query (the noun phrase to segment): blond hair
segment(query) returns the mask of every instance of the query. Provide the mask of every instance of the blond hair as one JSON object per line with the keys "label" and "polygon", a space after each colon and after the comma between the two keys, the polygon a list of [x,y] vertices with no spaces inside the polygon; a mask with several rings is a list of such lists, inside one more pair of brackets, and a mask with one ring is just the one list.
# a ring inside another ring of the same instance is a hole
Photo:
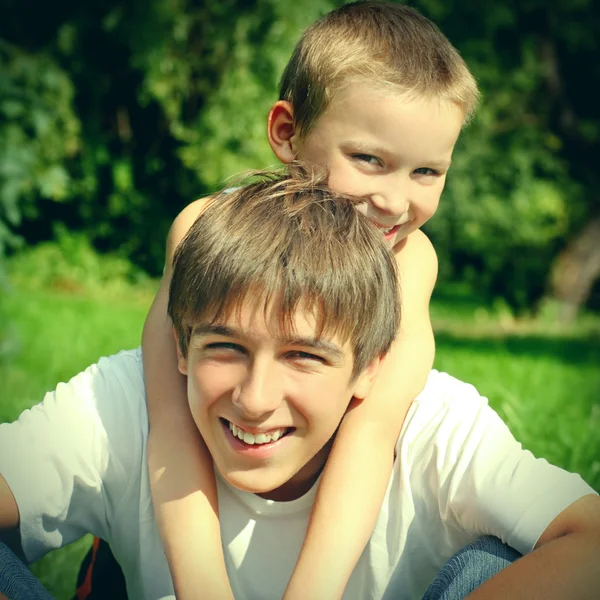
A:
{"label": "blond hair", "polygon": [[477,105],[479,94],[476,82],[458,51],[433,23],[412,7],[377,0],[347,4],[329,13],[307,29],[296,46],[282,76],[280,84],[280,99],[289,101],[293,105],[295,123],[300,135],[305,136],[309,133],[319,116],[325,112],[334,96],[354,81],[365,81],[384,88],[389,86],[412,97],[437,98],[457,104],[462,109],[466,123],[470,119]]}
{"label": "blond hair", "polygon": [[246,299],[263,302],[265,320],[269,310],[278,317],[278,325],[286,336],[293,330],[293,319],[297,310],[309,310],[317,321],[317,338],[325,334],[338,336],[342,343],[350,342],[354,356],[353,376],[358,375],[370,361],[388,351],[398,328],[400,315],[399,294],[395,260],[380,231],[354,207],[358,199],[333,192],[327,188],[325,175],[296,164],[283,173],[261,173],[255,182],[230,192],[216,196],[198,218],[175,253],[168,308],[183,354],[187,356],[187,350],[194,326],[218,324],[240,309]]}

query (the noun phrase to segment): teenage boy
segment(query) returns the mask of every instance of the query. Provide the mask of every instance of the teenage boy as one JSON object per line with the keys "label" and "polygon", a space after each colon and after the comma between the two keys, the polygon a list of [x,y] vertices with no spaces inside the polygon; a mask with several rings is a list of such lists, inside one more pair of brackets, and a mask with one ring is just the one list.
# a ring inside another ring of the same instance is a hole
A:
{"label": "teenage boy", "polygon": [[[319,479],[341,420],[367,396],[382,361],[396,334],[400,313],[395,259],[377,229],[353,207],[357,201],[338,196],[299,171],[289,176],[274,176],[211,200],[180,246],[175,258],[169,301],[181,372],[187,376],[189,410],[214,460],[226,567],[236,599],[278,599],[283,595],[301,546]],[[481,535],[494,535],[526,555],[493,576],[473,593],[473,598],[596,598],[600,588],[600,499],[578,476],[559,469],[525,452],[475,389],[444,374],[432,372],[425,388],[413,404],[396,446],[395,464],[373,535],[349,580],[344,599],[420,598],[446,559]],[[130,351],[103,360],[46,396],[43,403],[24,413],[17,422],[0,426],[0,528],[19,528],[23,549],[30,561],[89,532],[108,540],[124,571],[130,599],[173,598],[173,590],[151,503],[146,460],[148,426],[140,351]]]}

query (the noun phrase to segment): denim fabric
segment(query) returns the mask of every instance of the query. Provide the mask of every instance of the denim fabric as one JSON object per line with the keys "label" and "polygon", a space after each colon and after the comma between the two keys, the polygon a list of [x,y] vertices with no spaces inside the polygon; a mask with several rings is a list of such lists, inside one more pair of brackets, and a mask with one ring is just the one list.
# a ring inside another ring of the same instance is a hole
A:
{"label": "denim fabric", "polygon": [[[444,565],[428,589],[422,600],[461,600],[492,576],[521,556],[517,551],[507,546],[495,537],[488,536],[480,538],[475,542],[463,548]],[[0,591],[10,600],[52,600],[50,594],[46,591],[25,566],[12,552],[9,548],[0,542]]]}
{"label": "denim fabric", "polygon": [[14,554],[6,545],[0,542],[0,593],[4,594],[9,600],[52,600],[52,596],[47,592],[28,569]]}
{"label": "denim fabric", "polygon": [[512,548],[502,543],[498,538],[491,536],[486,536],[478,539],[473,543],[463,548],[446,562],[428,589],[422,600],[461,600],[495,574],[519,558],[521,554]]}

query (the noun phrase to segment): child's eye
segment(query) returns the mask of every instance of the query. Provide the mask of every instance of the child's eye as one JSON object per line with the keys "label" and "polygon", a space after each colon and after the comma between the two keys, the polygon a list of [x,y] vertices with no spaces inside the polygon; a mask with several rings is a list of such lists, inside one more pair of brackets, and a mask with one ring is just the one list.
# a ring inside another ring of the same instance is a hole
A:
{"label": "child's eye", "polygon": [[440,172],[434,169],[424,167],[422,168],[415,169],[414,173],[418,175],[432,176],[436,176],[440,175]]}
{"label": "child's eye", "polygon": [[362,154],[358,153],[359,154],[353,154],[352,157],[357,160],[365,163],[371,165],[382,166],[382,161],[378,158],[374,156],[366,154]]}

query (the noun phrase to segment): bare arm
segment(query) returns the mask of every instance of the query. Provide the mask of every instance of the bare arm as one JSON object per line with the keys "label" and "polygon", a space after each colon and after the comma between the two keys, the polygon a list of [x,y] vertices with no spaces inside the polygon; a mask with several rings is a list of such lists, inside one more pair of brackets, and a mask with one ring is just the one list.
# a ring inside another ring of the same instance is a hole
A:
{"label": "bare arm", "polygon": [[600,598],[600,497],[593,495],[587,495],[575,502],[557,516],[548,527],[537,542],[535,550],[508,566],[478,588],[467,597],[471,600],[489,600],[510,598],[516,600],[551,600],[555,599],[572,600],[592,600]]}
{"label": "bare arm", "polygon": [[0,473],[0,531],[4,529],[13,529],[18,527],[19,523],[19,513],[16,501],[11,490],[6,481]]}
{"label": "bare arm", "polygon": [[325,468],[300,556],[285,594],[285,600],[305,598],[329,600],[341,597],[350,576],[374,528],[393,466],[395,446],[410,404],[423,388],[433,363],[435,349],[429,314],[429,301],[437,275],[437,258],[430,242],[422,232],[416,231],[407,238],[402,248],[396,252],[402,287],[402,322],[398,337],[385,360],[369,397],[344,417]]}
{"label": "bare arm", "polygon": [[193,421],[187,402],[186,379],[177,370],[177,357],[171,322],[167,314],[168,292],[172,268],[172,260],[175,250],[201,211],[206,201],[200,200],[189,205],[175,220],[168,237],[165,270],[159,290],[145,322],[142,341],[145,383],[150,427],[148,446],[148,460],[153,506],[178,599],[207,598],[233,598],[226,571],[219,528],[217,494],[212,459]]}

